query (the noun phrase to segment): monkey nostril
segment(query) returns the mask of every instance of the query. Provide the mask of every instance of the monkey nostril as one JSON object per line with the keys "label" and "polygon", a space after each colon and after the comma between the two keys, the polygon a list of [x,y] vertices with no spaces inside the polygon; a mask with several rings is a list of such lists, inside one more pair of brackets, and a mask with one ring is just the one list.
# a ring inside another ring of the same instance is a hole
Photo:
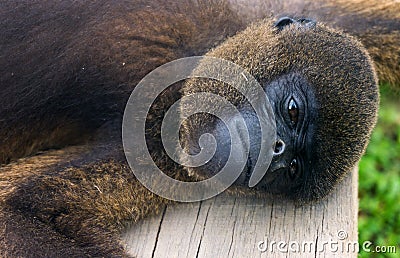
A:
{"label": "monkey nostril", "polygon": [[276,141],[274,149],[274,156],[279,155],[283,153],[285,149],[285,143],[280,139]]}

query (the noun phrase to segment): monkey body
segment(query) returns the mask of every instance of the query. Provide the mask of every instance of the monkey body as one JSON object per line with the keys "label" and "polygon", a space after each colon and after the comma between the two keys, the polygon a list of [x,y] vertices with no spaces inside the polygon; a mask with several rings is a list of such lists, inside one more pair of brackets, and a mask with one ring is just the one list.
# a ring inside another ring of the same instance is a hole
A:
{"label": "monkey body", "polygon": [[[358,37],[365,46],[373,59],[380,79],[396,84],[400,83],[400,31],[400,8],[398,3],[390,1],[382,5],[370,0],[360,1],[353,4],[336,1],[327,3],[320,1],[304,2],[293,11],[268,0],[263,9],[256,3],[244,14],[239,11],[241,4],[207,1],[176,3],[172,2],[98,1],[94,2],[58,1],[3,1],[0,13],[2,22],[0,42],[0,79],[2,103],[0,107],[0,187],[0,256],[127,256],[117,236],[126,222],[139,220],[150,213],[156,213],[167,201],[148,191],[134,177],[125,161],[120,138],[122,112],[129,95],[139,81],[149,72],[160,65],[181,57],[206,54],[231,60],[250,70],[257,79],[266,79],[260,69],[271,72],[260,63],[260,47],[269,48],[278,42],[275,37],[296,38],[296,32],[293,26],[277,36],[273,23],[281,14],[314,18]],[[350,130],[357,130],[357,126],[364,126],[359,134],[364,136],[363,141],[351,143],[357,147],[342,148],[352,158],[345,164],[338,164],[338,159],[333,158],[332,168],[345,171],[362,155],[375,121],[378,99],[375,74],[364,48],[354,39],[333,29],[323,28],[320,33],[334,34],[339,38],[336,44],[344,42],[350,47],[359,50],[354,62],[344,62],[347,66],[338,68],[335,75],[342,88],[332,88],[331,96],[348,89],[342,70],[351,71],[355,66],[364,79],[359,82],[366,95],[350,95],[349,101],[359,98],[363,105],[370,104],[370,109],[362,111]],[[163,152],[157,152],[160,141],[148,142],[160,165],[177,178],[191,180],[186,171],[168,162]],[[272,71],[270,81],[277,79],[297,58],[283,53],[288,49],[275,46],[282,54],[275,62],[282,62],[281,71]],[[159,116],[170,103],[161,102],[149,117],[150,126],[159,123]],[[346,110],[328,110],[325,116],[339,120]],[[315,85],[320,77],[319,65],[306,79]],[[182,94],[174,88],[164,94],[171,100],[178,99]],[[322,186],[327,188],[314,191],[314,198],[322,198],[332,186]],[[311,56],[328,58],[319,62],[341,62],[316,51]],[[306,35],[302,40],[310,45],[309,52],[319,43]],[[319,103],[325,103],[328,108],[334,107],[335,99],[319,99]],[[355,52],[331,48],[333,53],[351,55]],[[356,17],[360,21],[367,21],[368,25],[354,25],[350,17]],[[342,175],[332,173],[332,184],[339,182]],[[183,86],[183,95],[193,90],[190,83]],[[299,42],[290,42],[291,47],[303,50]],[[330,141],[326,146],[319,145],[322,152],[329,152]],[[149,136],[158,135],[159,129],[149,130]],[[340,133],[333,126],[329,133]],[[57,149],[38,154],[39,150]],[[321,141],[328,136],[319,134]],[[197,90],[207,88],[201,84]],[[352,108],[357,109],[357,103],[353,103]],[[305,64],[312,71],[311,63]],[[285,66],[283,56],[288,58]],[[364,10],[375,10],[371,14]],[[350,86],[355,82],[348,79]],[[339,157],[345,154],[333,153]]]}

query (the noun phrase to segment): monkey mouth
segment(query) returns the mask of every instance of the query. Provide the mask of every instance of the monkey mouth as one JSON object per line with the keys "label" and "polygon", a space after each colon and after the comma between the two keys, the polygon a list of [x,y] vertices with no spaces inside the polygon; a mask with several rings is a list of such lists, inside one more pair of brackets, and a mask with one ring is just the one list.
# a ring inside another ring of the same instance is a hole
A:
{"label": "monkey mouth", "polygon": [[[250,183],[250,181],[253,175],[255,162],[251,156],[249,156],[247,160],[246,164],[242,172],[239,176],[237,180],[235,181],[235,185],[243,186],[245,187],[249,187]],[[278,174],[277,171],[270,171],[270,167],[269,165],[264,174],[262,178],[254,187],[258,188],[262,188],[266,186],[265,185],[274,180],[279,176],[279,172]]]}
{"label": "monkey mouth", "polygon": [[252,174],[252,161],[250,157],[247,160],[245,174],[245,179],[244,183],[247,185],[248,185]]}

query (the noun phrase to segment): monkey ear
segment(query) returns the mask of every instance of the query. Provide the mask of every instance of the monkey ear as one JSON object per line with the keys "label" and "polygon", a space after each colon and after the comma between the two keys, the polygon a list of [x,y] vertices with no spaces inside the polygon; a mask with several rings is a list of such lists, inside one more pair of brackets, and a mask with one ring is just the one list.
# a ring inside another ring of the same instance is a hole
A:
{"label": "monkey ear", "polygon": [[297,21],[292,18],[288,17],[283,17],[279,18],[277,22],[275,22],[274,26],[279,30],[277,31],[281,31],[284,27],[296,22]]}

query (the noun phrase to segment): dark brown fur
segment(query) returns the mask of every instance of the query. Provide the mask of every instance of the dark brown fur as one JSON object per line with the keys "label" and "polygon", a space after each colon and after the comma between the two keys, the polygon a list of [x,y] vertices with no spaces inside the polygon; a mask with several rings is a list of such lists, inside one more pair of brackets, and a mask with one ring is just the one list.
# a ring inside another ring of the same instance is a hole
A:
{"label": "dark brown fur", "polygon": [[[180,57],[204,54],[261,16],[277,15],[281,13],[316,17],[329,25],[342,28],[358,37],[365,45],[375,62],[381,80],[400,84],[399,3],[368,0],[350,4],[344,1],[315,1],[298,5],[292,10],[273,5],[263,5],[273,9],[265,10],[252,6],[244,17],[228,4],[210,1],[176,3],[172,1],[75,1],[65,0],[43,1],[7,1],[0,2],[0,165],[0,226],[0,257],[121,256],[127,255],[119,242],[118,233],[125,222],[137,220],[148,214],[160,211],[166,202],[143,188],[134,178],[125,162],[120,141],[120,120],[128,95],[142,77],[157,66]],[[64,148],[39,153],[50,148]],[[33,154],[37,156],[18,159]],[[181,170],[172,173],[181,174]]]}

